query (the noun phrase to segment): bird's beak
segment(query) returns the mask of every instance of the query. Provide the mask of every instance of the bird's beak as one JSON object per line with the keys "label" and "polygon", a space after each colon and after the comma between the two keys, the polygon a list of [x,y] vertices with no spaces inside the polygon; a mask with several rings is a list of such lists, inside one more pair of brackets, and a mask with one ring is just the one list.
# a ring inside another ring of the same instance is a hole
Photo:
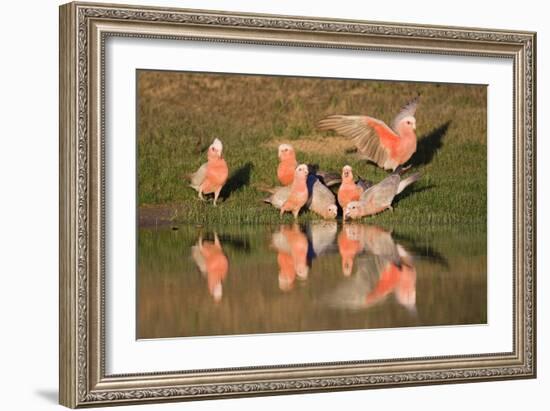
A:
{"label": "bird's beak", "polygon": [[344,219],[350,218],[350,212],[348,211],[347,210],[344,214]]}
{"label": "bird's beak", "polygon": [[416,124],[413,125],[413,130],[416,130]]}

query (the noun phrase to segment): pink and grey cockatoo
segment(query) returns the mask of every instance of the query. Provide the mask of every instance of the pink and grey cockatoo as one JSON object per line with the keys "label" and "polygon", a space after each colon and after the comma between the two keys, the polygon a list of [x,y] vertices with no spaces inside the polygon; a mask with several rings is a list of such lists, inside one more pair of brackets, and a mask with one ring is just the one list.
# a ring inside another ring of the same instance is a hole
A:
{"label": "pink and grey cockatoo", "polygon": [[298,164],[296,158],[296,154],[294,148],[289,144],[281,144],[278,149],[279,164],[277,170],[277,176],[279,181],[283,186],[287,186],[293,183],[294,176],[295,171]]}
{"label": "pink and grey cockatoo", "polygon": [[402,192],[406,187],[415,182],[420,178],[420,174],[416,173],[402,180],[399,173],[394,172],[379,183],[372,186],[363,193],[358,201],[353,201],[348,204],[344,211],[345,218],[357,219],[366,216],[377,214],[387,209],[393,210],[391,205],[395,196]]}
{"label": "pink and grey cockatoo", "polygon": [[294,178],[288,198],[283,204],[280,210],[280,214],[281,216],[288,211],[292,213],[296,220],[299,212],[306,203],[308,199],[307,177],[309,173],[308,168],[306,164],[301,164],[296,168]]}
{"label": "pink and grey cockatoo", "polygon": [[191,183],[190,186],[196,190],[200,199],[204,200],[203,194],[207,194],[214,193],[214,205],[216,205],[220,192],[228,178],[228,166],[222,155],[223,144],[217,137],[209,147],[207,157],[208,161],[201,166],[197,171],[190,176]]}
{"label": "pink and grey cockatoo", "polygon": [[418,95],[403,107],[391,123],[390,127],[380,120],[366,115],[331,115],[319,121],[317,125],[318,129],[323,131],[332,130],[341,135],[350,138],[357,148],[360,157],[371,161],[383,169],[395,171],[400,166],[407,162],[415,152],[417,147],[417,138],[415,133],[416,123],[415,114],[419,99]]}
{"label": "pink and grey cockatoo", "polygon": [[[335,197],[331,190],[327,187],[318,179],[311,175],[308,175],[307,183],[309,199],[306,205],[309,209],[325,219],[332,219],[336,218],[338,211]],[[291,190],[291,186],[284,186],[286,187],[262,188],[260,189],[272,194],[268,197],[263,201],[272,205],[276,208],[281,209],[283,205],[287,200],[290,195]],[[310,177],[312,181],[311,188],[310,185]]]}
{"label": "pink and grey cockatoo", "polygon": [[365,186],[361,184],[357,184],[354,180],[353,171],[351,166],[347,165],[342,168],[342,182],[338,190],[338,201],[343,210],[345,209],[348,203],[352,201],[358,201],[361,195],[365,190]]}
{"label": "pink and grey cockatoo", "polygon": [[[283,186],[291,185],[294,178],[294,173],[298,164],[295,150],[292,145],[287,143],[279,144],[278,151],[279,162],[277,170],[277,177],[279,181]],[[334,173],[325,171],[319,169],[318,165],[312,164],[308,164],[308,169],[310,174],[315,174],[317,178],[321,179],[324,184],[329,187],[340,183],[340,176]]]}

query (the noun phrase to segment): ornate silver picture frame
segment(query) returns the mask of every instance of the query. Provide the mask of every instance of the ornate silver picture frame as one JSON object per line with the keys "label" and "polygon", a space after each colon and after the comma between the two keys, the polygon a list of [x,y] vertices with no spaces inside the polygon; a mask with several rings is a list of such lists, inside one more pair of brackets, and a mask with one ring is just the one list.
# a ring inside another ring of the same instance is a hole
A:
{"label": "ornate silver picture frame", "polygon": [[[536,377],[536,197],[536,34],[531,32],[320,19],[313,18],[84,3],[68,3],[60,7],[60,403],[71,408],[135,403],[208,399],[261,395],[298,393],[527,378]],[[455,355],[279,365],[251,366],[132,374],[107,374],[105,365],[106,347],[105,296],[106,292],[105,245],[105,168],[105,42],[113,37],[248,44],[262,46],[289,46],[457,56],[471,56],[506,59],[513,62],[513,79],[509,82],[513,88],[513,182],[507,182],[513,192],[513,251],[513,314],[513,349],[508,352],[490,352],[485,354]]]}

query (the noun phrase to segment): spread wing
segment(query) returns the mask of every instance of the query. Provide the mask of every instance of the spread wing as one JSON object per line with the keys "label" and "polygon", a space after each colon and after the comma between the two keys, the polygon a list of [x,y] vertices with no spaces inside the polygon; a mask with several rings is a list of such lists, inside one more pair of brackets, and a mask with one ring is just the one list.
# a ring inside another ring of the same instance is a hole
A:
{"label": "spread wing", "polygon": [[397,126],[401,120],[402,120],[406,117],[410,116],[414,116],[420,99],[420,95],[418,95],[403,106],[399,112],[391,122],[391,129],[396,132]]}
{"label": "spread wing", "polygon": [[373,162],[382,168],[390,156],[392,147],[398,144],[400,137],[382,121],[366,116],[331,115],[318,122],[317,127],[321,130],[332,130],[341,135],[350,138],[356,147],[360,156]]}
{"label": "spread wing", "polygon": [[205,178],[207,169],[207,163],[204,163],[196,172],[190,175],[190,186],[196,190],[198,190],[200,185],[202,184]]}

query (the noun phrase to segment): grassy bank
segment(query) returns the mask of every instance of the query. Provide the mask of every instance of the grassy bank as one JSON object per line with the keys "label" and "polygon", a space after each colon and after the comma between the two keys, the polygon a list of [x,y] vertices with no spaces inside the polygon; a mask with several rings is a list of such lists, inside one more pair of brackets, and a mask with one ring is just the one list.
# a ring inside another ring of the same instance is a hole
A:
{"label": "grassy bank", "polygon": [[[388,174],[355,157],[347,140],[315,131],[315,123],[327,114],[354,114],[367,113],[388,123],[407,100],[418,93],[423,96],[416,115],[419,146],[412,160],[413,168],[422,173],[422,179],[395,200],[393,213],[388,212],[366,219],[373,223],[443,224],[452,223],[486,224],[486,87],[480,86],[446,85],[370,81],[311,79],[278,77],[209,75],[182,73],[141,71],[138,76],[138,198],[141,209],[153,214],[156,209],[170,209],[169,218],[176,223],[276,223],[280,221],[278,212],[260,201],[266,195],[256,188],[262,185],[276,185],[277,144],[288,141],[297,149],[299,161],[318,164],[325,170],[340,171],[343,165],[350,164],[358,175],[378,182]],[[215,136],[224,142],[224,156],[230,168],[230,179],[222,193],[224,200],[217,208],[198,200],[196,192],[187,186],[183,177],[196,170],[205,160],[205,151]],[[319,218],[306,211],[300,218],[305,220]],[[288,214],[283,221],[289,221],[293,218]]]}

